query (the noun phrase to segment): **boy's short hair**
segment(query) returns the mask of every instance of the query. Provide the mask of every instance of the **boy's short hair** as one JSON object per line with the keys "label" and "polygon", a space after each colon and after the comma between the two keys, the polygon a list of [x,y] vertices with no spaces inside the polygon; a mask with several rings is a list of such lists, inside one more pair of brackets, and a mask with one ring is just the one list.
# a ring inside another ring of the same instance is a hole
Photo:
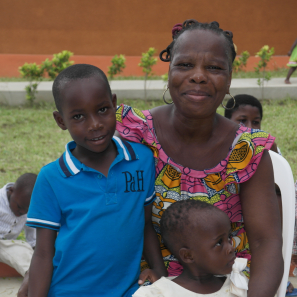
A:
{"label": "boy's short hair", "polygon": [[96,76],[102,79],[106,84],[107,89],[110,94],[110,99],[112,96],[111,90],[106,76],[102,70],[95,66],[87,64],[77,64],[70,66],[63,70],[55,79],[53,84],[52,91],[55,102],[56,107],[61,114],[62,112],[62,99],[60,95],[61,94],[61,90],[65,85],[67,83],[74,80],[83,79]]}
{"label": "boy's short hair", "polygon": [[[191,199],[186,200],[178,201],[172,204],[166,209],[161,218],[160,225],[160,229],[163,242],[168,249],[175,255],[175,257],[179,258],[178,251],[182,244],[184,240],[183,239],[187,230],[191,229],[191,223],[189,215],[192,210],[196,210],[201,212],[201,215],[207,211],[215,211],[224,212],[211,204],[199,200]],[[205,216],[202,217],[205,219]],[[207,220],[204,221],[207,223]]]}
{"label": "boy's short hair", "polygon": [[14,187],[20,190],[24,190],[28,192],[28,193],[32,193],[37,177],[37,175],[33,173],[26,173],[22,175],[15,181]]}
{"label": "boy's short hair", "polygon": [[226,105],[227,108],[232,108],[232,109],[225,109],[225,111],[224,116],[229,119],[231,119],[233,112],[234,112],[242,105],[249,105],[258,108],[260,115],[262,121],[263,113],[263,111],[261,103],[258,99],[251,95],[245,94],[241,94],[234,96],[235,101],[235,105],[234,108],[231,107],[234,105],[234,101],[233,98],[229,99]]}

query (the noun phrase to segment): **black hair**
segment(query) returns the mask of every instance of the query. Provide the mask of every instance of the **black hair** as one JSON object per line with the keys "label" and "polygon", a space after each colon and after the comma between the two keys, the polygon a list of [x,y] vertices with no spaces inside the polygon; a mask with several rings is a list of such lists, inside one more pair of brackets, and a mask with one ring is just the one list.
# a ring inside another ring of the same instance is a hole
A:
{"label": "black hair", "polygon": [[263,111],[261,103],[258,99],[253,96],[245,94],[241,94],[234,96],[235,101],[235,105],[234,108],[231,107],[234,105],[234,101],[232,98],[228,100],[227,104],[226,105],[227,108],[232,108],[232,109],[225,109],[225,113],[224,116],[229,119],[231,119],[232,115],[239,107],[240,106],[245,105],[249,105],[258,108],[260,115],[262,121],[263,113]]}
{"label": "black hair", "polygon": [[79,79],[83,79],[96,76],[102,79],[106,84],[107,89],[110,94],[110,97],[112,97],[111,89],[106,76],[102,70],[95,66],[87,64],[76,64],[71,66],[70,66],[65,69],[58,75],[54,81],[52,89],[53,96],[55,101],[56,107],[61,114],[62,110],[62,106],[61,89],[70,81],[78,80]]}
{"label": "black hair", "polygon": [[223,212],[218,208],[210,204],[199,200],[191,199],[186,200],[178,201],[170,205],[164,212],[161,218],[160,225],[160,229],[163,242],[166,247],[178,258],[178,239],[181,239],[182,234],[187,230],[188,230],[191,224],[189,216],[190,210],[194,209],[202,212],[211,211],[216,211]]}
{"label": "black hair", "polygon": [[[208,30],[225,37],[228,47],[226,53],[229,59],[229,64],[230,72],[232,69],[232,64],[236,56],[236,53],[233,42],[233,33],[230,31],[225,31],[220,28],[218,22],[205,23],[201,23],[193,19],[189,19],[184,22],[180,28],[180,30],[174,26],[173,35],[173,40],[169,46],[160,53],[160,57],[161,61],[166,62],[170,62],[174,53],[174,49],[176,42],[181,35],[186,31],[190,31],[198,29],[201,30]],[[166,56],[164,59],[163,56],[166,52]]]}
{"label": "black hair", "polygon": [[23,191],[26,191],[31,196],[37,177],[37,175],[33,173],[25,173],[18,178],[15,183],[14,188],[17,188]]}

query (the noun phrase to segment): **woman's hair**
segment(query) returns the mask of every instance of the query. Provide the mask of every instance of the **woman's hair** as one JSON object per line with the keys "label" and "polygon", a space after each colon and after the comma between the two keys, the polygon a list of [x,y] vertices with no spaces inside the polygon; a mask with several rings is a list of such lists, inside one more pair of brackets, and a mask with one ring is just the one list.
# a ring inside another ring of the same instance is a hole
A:
{"label": "woman's hair", "polygon": [[[229,63],[230,71],[232,68],[232,63],[236,57],[236,53],[233,42],[233,33],[230,31],[224,31],[219,27],[219,23],[214,21],[210,23],[201,23],[194,19],[190,19],[181,24],[179,23],[174,26],[172,30],[172,36],[173,40],[160,54],[160,59],[164,62],[170,62],[172,58],[174,51],[175,44],[179,37],[186,31],[190,31],[198,29],[199,30],[208,30],[220,35],[224,36],[226,40],[228,49],[226,53],[229,59]],[[162,55],[166,54],[165,59]]]}
{"label": "woman's hair", "polygon": [[242,94],[234,96],[235,101],[235,105],[234,108],[231,107],[234,105],[234,101],[232,98],[228,100],[227,104],[226,105],[227,108],[232,108],[232,109],[225,109],[225,113],[224,116],[229,119],[231,119],[232,115],[239,107],[240,106],[245,105],[249,105],[258,108],[260,115],[262,121],[263,113],[263,111],[262,106],[259,100],[253,96],[245,94]]}

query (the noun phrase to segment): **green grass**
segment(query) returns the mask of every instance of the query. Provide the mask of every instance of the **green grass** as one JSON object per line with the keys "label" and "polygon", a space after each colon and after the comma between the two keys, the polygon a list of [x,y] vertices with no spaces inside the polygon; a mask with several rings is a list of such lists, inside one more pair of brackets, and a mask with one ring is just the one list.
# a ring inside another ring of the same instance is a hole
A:
{"label": "green grass", "polygon": [[[20,175],[26,172],[32,172],[37,174],[42,166],[57,159],[64,151],[65,144],[71,140],[67,131],[62,131],[56,124],[51,113],[55,107],[51,104],[45,104],[38,107],[14,107],[0,106],[0,185],[15,181]],[[269,132],[276,137],[276,141],[284,156],[289,162],[292,168],[295,177],[297,177],[297,138],[295,134],[297,130],[296,116],[297,106],[297,101],[288,99],[281,101],[263,101],[264,117],[262,124],[262,129]],[[148,101],[147,103],[142,100],[125,100],[126,104],[142,109],[152,108],[164,103],[161,101]],[[222,114],[224,110],[220,107],[218,112]]]}

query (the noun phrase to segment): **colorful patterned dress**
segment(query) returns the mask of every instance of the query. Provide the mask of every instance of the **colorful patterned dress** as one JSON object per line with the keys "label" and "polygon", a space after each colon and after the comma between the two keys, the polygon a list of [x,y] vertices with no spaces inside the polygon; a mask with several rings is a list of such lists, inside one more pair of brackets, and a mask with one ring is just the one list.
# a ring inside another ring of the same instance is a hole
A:
{"label": "colorful patterned dress", "polygon": [[[244,225],[239,194],[240,190],[240,184],[246,181],[254,174],[261,159],[264,149],[270,150],[275,138],[263,131],[250,129],[243,126],[239,126],[234,140],[229,152],[228,156],[213,168],[201,171],[188,168],[176,163],[166,155],[157,139],[153,125],[153,120],[149,110],[141,111],[126,105],[120,105],[117,110],[117,129],[121,136],[127,140],[144,144],[151,148],[154,153],[156,165],[156,172],[155,191],[157,197],[153,204],[153,224],[158,236],[163,257],[169,276],[179,275],[182,271],[182,267],[177,260],[163,244],[160,232],[159,224],[163,213],[169,205],[177,201],[188,199],[196,199],[210,203],[221,209],[229,216],[232,226],[232,231],[233,243],[236,248],[236,257],[248,258],[248,265],[244,272],[249,277],[251,255]],[[147,264],[144,261],[142,268],[147,268]]]}

